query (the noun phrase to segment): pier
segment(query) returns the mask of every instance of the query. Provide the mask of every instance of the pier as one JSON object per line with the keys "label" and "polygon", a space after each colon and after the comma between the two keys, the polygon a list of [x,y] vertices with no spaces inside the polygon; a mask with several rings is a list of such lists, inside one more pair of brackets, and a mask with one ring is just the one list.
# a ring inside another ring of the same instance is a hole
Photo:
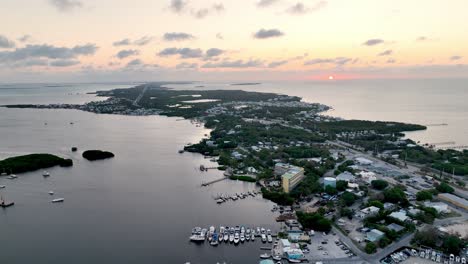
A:
{"label": "pier", "polygon": [[202,183],[201,186],[203,187],[211,185],[217,182],[218,182],[222,181],[228,178],[224,177],[222,178],[216,179],[211,181]]}

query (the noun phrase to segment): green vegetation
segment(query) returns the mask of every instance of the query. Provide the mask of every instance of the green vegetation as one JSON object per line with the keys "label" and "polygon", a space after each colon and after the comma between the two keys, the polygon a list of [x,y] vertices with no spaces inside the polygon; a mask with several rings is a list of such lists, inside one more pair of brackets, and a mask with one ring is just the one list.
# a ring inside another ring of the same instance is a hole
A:
{"label": "green vegetation", "polygon": [[340,200],[345,206],[349,206],[353,205],[356,199],[356,196],[352,193],[348,192],[344,192],[341,196]]}
{"label": "green vegetation", "polygon": [[298,219],[298,220],[304,228],[310,229],[323,232],[328,232],[331,230],[332,226],[332,222],[319,213],[306,213],[298,211],[299,212],[296,212]]}
{"label": "green vegetation", "polygon": [[337,181],[336,184],[336,189],[339,191],[345,191],[347,189],[348,183],[349,182],[343,181]]}
{"label": "green vegetation", "polygon": [[409,203],[403,190],[398,186],[384,190],[384,201],[387,202],[395,203],[405,206],[403,205],[407,205]]}
{"label": "green vegetation", "polygon": [[316,123],[318,129],[324,132],[336,134],[342,132],[359,131],[368,130],[368,131],[372,130],[378,133],[383,133],[381,134],[390,133],[396,133],[406,131],[410,131],[423,130],[427,127],[419,125],[409,124],[394,122],[373,121],[355,120],[344,120],[342,121],[330,122]]}
{"label": "green vegetation", "polygon": [[64,159],[54,155],[48,154],[32,154],[28,155],[13,157],[0,161],[0,171],[8,173],[20,173],[38,170],[53,167],[55,166],[68,167],[73,165],[73,161],[70,159]]}
{"label": "green vegetation", "polygon": [[416,195],[416,197],[417,201],[421,201],[432,200],[433,196],[433,193],[431,191],[423,190],[421,191],[419,191]]}
{"label": "green vegetation", "polygon": [[100,160],[102,159],[106,159],[114,157],[114,154],[110,152],[106,151],[98,150],[88,150],[84,152],[83,151],[82,157],[90,161]]}
{"label": "green vegetation", "polygon": [[249,176],[230,176],[230,179],[233,180],[237,180],[249,182],[256,182],[256,179]]}
{"label": "green vegetation", "polygon": [[377,246],[376,244],[372,242],[368,242],[365,247],[365,252],[368,254],[372,254],[376,252],[377,252]]}
{"label": "green vegetation", "polygon": [[436,190],[442,193],[453,193],[455,190],[450,185],[445,182],[442,182],[436,186]]}
{"label": "green vegetation", "polygon": [[416,146],[418,147],[407,148],[400,154],[400,158],[407,158],[405,160],[417,163],[424,164],[437,170],[449,173],[453,173],[457,175],[468,175],[468,150],[460,151],[455,150],[451,149],[440,149],[436,150],[428,148],[425,148],[421,146]]}
{"label": "green vegetation", "polygon": [[289,194],[282,192],[270,191],[265,188],[263,188],[261,189],[263,197],[264,198],[270,200],[280,205],[292,205],[294,202],[294,198],[289,195]]}
{"label": "green vegetation", "polygon": [[447,254],[453,254],[458,255],[464,246],[467,241],[464,240],[455,235],[451,235],[439,232],[435,227],[429,226],[422,230],[417,231],[412,241],[415,245],[425,246],[437,249],[440,249]]}
{"label": "green vegetation", "polygon": [[377,190],[384,190],[389,185],[387,181],[383,180],[373,180],[371,183],[372,188],[376,189]]}

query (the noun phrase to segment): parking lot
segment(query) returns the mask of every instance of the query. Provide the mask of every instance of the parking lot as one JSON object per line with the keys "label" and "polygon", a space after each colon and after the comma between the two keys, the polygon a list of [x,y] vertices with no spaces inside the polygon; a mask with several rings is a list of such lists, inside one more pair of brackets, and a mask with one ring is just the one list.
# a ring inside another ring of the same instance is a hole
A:
{"label": "parking lot", "polygon": [[311,244],[307,246],[310,252],[305,254],[308,259],[321,259],[336,258],[340,258],[353,257],[352,253],[346,246],[339,242],[339,238],[336,234],[330,233],[327,236],[320,232],[316,232],[314,236],[311,237]]}

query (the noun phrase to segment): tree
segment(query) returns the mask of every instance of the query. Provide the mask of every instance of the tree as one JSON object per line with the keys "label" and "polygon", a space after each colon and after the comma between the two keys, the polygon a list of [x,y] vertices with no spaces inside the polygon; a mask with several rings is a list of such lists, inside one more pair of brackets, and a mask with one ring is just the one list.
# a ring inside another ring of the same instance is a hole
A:
{"label": "tree", "polygon": [[332,224],[331,226],[331,221],[326,218],[322,215],[318,213],[311,213],[297,212],[298,221],[300,222],[303,227],[319,231],[328,232],[331,230]]}
{"label": "tree", "polygon": [[333,187],[328,185],[328,186],[325,187],[325,192],[330,195],[334,195],[337,194],[337,189]]}
{"label": "tree", "polygon": [[424,190],[420,191],[416,194],[416,199],[419,201],[432,200],[432,192]]}
{"label": "tree", "polygon": [[397,187],[393,187],[384,191],[384,198],[385,202],[398,203],[403,204],[408,202],[408,200],[406,198],[406,196],[403,190]]}
{"label": "tree", "polygon": [[454,189],[449,185],[445,182],[444,182],[440,183],[440,184],[436,186],[436,190],[437,190],[442,193],[453,193],[454,191]]}
{"label": "tree", "polygon": [[365,247],[365,251],[367,254],[371,254],[376,252],[377,251],[377,247],[375,243],[371,242],[370,242],[368,243],[367,243]]}
{"label": "tree", "polygon": [[463,246],[463,242],[459,237],[452,235],[451,235],[444,237],[442,246],[445,252],[448,253],[452,253],[456,255],[459,253]]}
{"label": "tree", "polygon": [[349,192],[344,192],[341,197],[341,199],[346,206],[350,206],[355,202],[356,198],[354,194]]}
{"label": "tree", "polygon": [[384,237],[380,239],[379,243],[379,247],[382,248],[384,248],[391,243],[391,240],[385,236]]}
{"label": "tree", "polygon": [[372,188],[376,189],[377,190],[381,190],[385,189],[388,185],[388,182],[384,180],[373,180],[371,183]]}
{"label": "tree", "polygon": [[429,247],[435,247],[436,245],[437,240],[438,236],[438,232],[437,229],[431,226],[422,230],[416,232],[416,233],[413,239],[413,242],[419,245],[423,245]]}
{"label": "tree", "polygon": [[345,191],[348,185],[348,182],[344,181],[340,181],[342,180],[336,182],[336,189],[339,191]]}
{"label": "tree", "polygon": [[374,206],[381,209],[382,211],[384,208],[384,204],[381,202],[377,200],[373,200],[368,203],[368,207],[373,206]]}

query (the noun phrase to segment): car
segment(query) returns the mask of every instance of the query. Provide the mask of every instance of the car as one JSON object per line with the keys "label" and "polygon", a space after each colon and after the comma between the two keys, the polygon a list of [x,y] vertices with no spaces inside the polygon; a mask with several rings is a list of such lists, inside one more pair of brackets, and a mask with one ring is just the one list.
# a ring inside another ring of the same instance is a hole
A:
{"label": "car", "polygon": [[466,264],[467,263],[466,258],[462,257],[464,258],[461,258],[461,262],[462,264]]}
{"label": "car", "polygon": [[328,242],[326,241],[322,241],[321,244],[328,244]]}
{"label": "car", "polygon": [[328,253],[329,252],[325,251],[324,250],[323,255],[328,255]]}
{"label": "car", "polygon": [[456,256],[455,261],[458,263],[460,263],[461,260],[459,256]]}

